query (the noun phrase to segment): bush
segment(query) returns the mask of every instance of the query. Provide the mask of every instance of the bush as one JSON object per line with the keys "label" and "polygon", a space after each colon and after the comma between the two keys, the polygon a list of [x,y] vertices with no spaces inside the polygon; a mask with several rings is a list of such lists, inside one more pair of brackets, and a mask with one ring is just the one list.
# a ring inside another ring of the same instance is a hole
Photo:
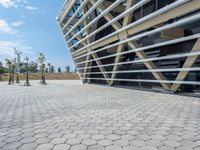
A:
{"label": "bush", "polygon": [[5,71],[4,68],[0,68],[0,81],[2,81],[2,75]]}
{"label": "bush", "polygon": [[5,68],[0,68],[0,74],[6,73],[4,72],[6,71]]}

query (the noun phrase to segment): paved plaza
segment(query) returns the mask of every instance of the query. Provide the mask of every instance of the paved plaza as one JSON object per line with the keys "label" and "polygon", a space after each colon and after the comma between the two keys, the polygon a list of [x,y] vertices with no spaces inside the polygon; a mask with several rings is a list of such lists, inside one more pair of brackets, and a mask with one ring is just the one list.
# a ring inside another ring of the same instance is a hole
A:
{"label": "paved plaza", "polygon": [[200,99],[196,98],[165,94],[110,87],[95,85],[81,85],[81,81],[49,81],[47,86],[40,86],[37,81],[31,81],[32,87],[25,87],[21,85],[8,86],[6,82],[0,83],[0,150],[91,150],[200,150]]}

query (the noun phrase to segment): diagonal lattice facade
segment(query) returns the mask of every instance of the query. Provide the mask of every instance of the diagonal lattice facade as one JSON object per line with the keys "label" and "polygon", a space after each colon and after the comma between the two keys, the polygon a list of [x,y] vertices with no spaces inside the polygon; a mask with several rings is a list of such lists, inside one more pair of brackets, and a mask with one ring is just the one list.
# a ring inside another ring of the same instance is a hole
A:
{"label": "diagonal lattice facade", "polygon": [[175,91],[192,91],[198,89],[200,84],[200,61],[198,57],[200,54],[200,0],[109,0],[66,0],[66,1],[57,19],[67,44],[72,54],[74,62],[83,81],[84,82],[100,83],[112,85],[123,85],[152,88],[157,87],[161,87],[166,90]]}

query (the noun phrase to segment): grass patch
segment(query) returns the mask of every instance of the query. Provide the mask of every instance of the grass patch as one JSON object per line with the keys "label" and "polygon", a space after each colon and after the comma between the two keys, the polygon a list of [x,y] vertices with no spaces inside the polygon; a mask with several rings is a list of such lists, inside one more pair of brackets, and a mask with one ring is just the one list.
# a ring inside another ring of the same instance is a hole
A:
{"label": "grass patch", "polygon": [[[80,79],[78,75],[79,74],[73,73],[55,73],[51,74],[53,73],[49,74],[47,72],[46,76],[46,80],[78,80]],[[41,76],[41,74],[39,73],[32,73],[29,75],[29,79],[32,80],[40,80]],[[2,81],[8,81],[9,77],[9,74],[3,74],[2,77]],[[19,79],[22,80],[26,80],[26,74],[21,73],[20,75],[19,73]],[[16,74],[15,76],[15,81],[16,79]]]}

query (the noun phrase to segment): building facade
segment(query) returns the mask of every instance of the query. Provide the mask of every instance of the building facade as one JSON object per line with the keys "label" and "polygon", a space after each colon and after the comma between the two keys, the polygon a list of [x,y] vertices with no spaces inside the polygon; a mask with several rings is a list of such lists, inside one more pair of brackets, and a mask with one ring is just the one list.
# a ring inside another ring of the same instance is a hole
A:
{"label": "building facade", "polygon": [[66,42],[71,52],[74,62],[83,81],[83,82],[107,84],[114,86],[129,86],[143,88],[162,88],[173,92],[186,91],[194,91],[199,89],[200,83],[200,61],[199,57],[200,53],[200,0],[66,0],[66,1],[57,19],[64,36]]}

